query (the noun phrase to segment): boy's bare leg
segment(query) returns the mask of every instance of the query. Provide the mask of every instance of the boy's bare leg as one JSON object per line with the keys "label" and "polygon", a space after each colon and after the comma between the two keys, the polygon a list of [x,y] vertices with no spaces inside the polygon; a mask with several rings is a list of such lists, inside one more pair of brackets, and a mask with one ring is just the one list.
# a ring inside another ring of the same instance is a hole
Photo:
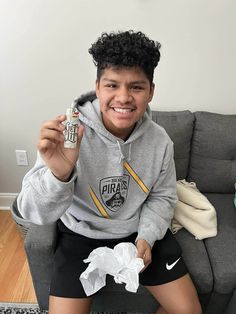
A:
{"label": "boy's bare leg", "polygon": [[162,285],[154,286],[145,286],[152,294],[160,304],[162,306],[157,310],[156,314],[201,314],[202,312],[197,293],[195,288],[189,275],[188,274],[178,279],[173,281]]}
{"label": "boy's bare leg", "polygon": [[92,300],[92,298],[67,298],[52,296],[50,296],[49,301],[49,314],[89,314]]}
{"label": "boy's bare leg", "polygon": [[161,307],[163,306],[160,306],[157,311],[156,314],[169,314]]}

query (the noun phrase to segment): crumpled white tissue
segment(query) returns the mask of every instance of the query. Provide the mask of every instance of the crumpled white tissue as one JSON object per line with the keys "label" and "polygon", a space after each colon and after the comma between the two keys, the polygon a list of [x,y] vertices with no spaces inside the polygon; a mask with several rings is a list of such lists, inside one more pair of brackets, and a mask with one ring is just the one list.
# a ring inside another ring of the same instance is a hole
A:
{"label": "crumpled white tissue", "polygon": [[134,244],[129,242],[125,243],[121,242],[112,249],[105,247],[100,247],[94,250],[89,254],[88,258],[83,261],[86,263],[90,263],[86,270],[80,275],[80,280],[83,286],[85,292],[87,296],[91,295],[95,293],[99,290],[106,285],[106,275],[108,274],[114,276],[115,283],[125,283],[125,289],[131,292],[136,292],[138,288],[139,284],[139,273],[144,266],[143,259],[137,257],[137,249]]}

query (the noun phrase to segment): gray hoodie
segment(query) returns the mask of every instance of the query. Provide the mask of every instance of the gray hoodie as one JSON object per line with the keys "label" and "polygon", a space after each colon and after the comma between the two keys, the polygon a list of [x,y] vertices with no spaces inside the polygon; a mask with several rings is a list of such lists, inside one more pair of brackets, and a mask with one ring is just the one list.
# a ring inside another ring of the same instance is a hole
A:
{"label": "gray hoodie", "polygon": [[62,182],[57,179],[46,166],[39,154],[35,165],[24,177],[21,191],[18,197],[18,208],[23,217],[37,224],[49,224],[60,219],[70,229],[75,232],[91,238],[122,238],[138,231],[137,239],[143,238],[152,246],[157,239],[162,239],[170,225],[173,214],[173,209],[177,201],[176,192],[176,177],[173,156],[173,144],[164,129],[151,120],[151,112],[149,106],[143,117],[137,124],[132,133],[126,141],[116,137],[106,130],[102,122],[99,103],[94,94],[89,93],[76,101],[80,112],[80,123],[84,125],[85,129],[80,149],[80,154],[71,178],[69,182]]}

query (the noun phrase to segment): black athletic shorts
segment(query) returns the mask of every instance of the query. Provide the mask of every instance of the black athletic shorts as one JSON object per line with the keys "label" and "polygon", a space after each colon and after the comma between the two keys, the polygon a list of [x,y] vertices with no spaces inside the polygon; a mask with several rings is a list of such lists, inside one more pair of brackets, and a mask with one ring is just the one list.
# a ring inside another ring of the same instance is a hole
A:
{"label": "black athletic shorts", "polygon": [[[87,297],[79,278],[81,273],[88,267],[88,264],[82,261],[87,258],[91,251],[99,247],[105,246],[112,248],[119,243],[124,242],[130,242],[134,243],[137,236],[137,232],[127,237],[119,239],[91,239],[73,232],[66,227],[60,220],[58,226],[59,235],[56,252],[54,258],[54,264],[50,291],[50,295],[61,297],[76,298],[83,298]],[[162,240],[156,241],[152,249],[152,262],[144,271],[139,274],[139,281],[141,285],[148,286],[160,285],[177,279],[185,275],[188,271],[181,256],[181,248],[170,231],[169,229]]]}

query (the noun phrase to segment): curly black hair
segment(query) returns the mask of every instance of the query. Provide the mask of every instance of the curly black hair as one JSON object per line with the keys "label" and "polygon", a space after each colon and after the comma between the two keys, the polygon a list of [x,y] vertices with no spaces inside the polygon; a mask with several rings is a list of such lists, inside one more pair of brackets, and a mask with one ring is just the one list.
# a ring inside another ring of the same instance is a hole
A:
{"label": "curly black hair", "polygon": [[129,31],[119,32],[103,33],[98,39],[91,47],[88,51],[92,55],[94,63],[97,67],[97,79],[99,80],[102,74],[104,69],[112,67],[120,68],[121,67],[140,67],[144,71],[151,84],[153,81],[153,76],[154,70],[158,63],[160,58],[160,51],[161,44],[149,39],[146,35],[141,32],[135,32],[131,30]]}

